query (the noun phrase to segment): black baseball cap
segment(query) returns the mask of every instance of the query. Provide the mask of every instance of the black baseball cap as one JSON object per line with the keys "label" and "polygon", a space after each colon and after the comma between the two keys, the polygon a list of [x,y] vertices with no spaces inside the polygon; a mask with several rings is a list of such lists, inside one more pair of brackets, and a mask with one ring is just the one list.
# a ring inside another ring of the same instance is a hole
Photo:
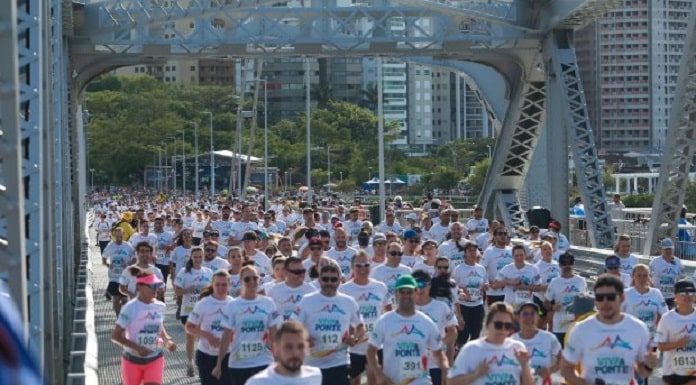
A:
{"label": "black baseball cap", "polygon": [[696,293],[696,287],[693,282],[686,280],[681,280],[675,283],[674,292],[675,294],[690,293]]}

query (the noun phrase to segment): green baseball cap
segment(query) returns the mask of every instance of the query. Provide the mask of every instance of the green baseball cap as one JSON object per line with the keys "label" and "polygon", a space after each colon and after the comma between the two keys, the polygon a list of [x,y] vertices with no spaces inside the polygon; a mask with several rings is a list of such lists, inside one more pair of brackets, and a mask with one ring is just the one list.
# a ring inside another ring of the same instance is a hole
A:
{"label": "green baseball cap", "polygon": [[417,282],[413,276],[409,274],[405,275],[403,275],[398,278],[395,285],[395,290],[398,290],[402,288],[416,289],[417,285]]}

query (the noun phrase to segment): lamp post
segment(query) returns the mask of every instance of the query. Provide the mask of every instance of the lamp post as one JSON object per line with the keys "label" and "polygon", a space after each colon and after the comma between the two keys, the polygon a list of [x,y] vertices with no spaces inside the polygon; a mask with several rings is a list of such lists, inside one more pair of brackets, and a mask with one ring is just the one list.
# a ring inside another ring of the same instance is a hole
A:
{"label": "lamp post", "polygon": [[181,130],[182,138],[182,192],[185,196],[186,192],[186,165],[185,144],[185,131]]}
{"label": "lamp post", "polygon": [[89,169],[91,176],[91,190],[95,189],[94,188],[94,175],[95,169],[91,168],[92,169]]}
{"label": "lamp post", "polygon": [[194,153],[195,159],[194,157],[195,175],[195,197],[199,199],[199,165],[198,160],[199,162],[198,145],[198,123],[194,121],[191,121],[194,127]]}
{"label": "lamp post", "polygon": [[306,167],[307,171],[307,204],[311,205],[312,196],[311,173],[311,109],[310,79],[310,62],[308,58],[305,58],[305,71],[306,113],[306,132],[307,148],[306,153],[307,163]]}
{"label": "lamp post", "polygon": [[263,82],[264,86],[264,211],[268,210],[268,148],[268,123],[267,116],[268,118],[267,109],[267,78],[257,78],[253,80],[260,82]]}
{"label": "lamp post", "polygon": [[213,133],[213,116],[212,112],[204,111],[203,114],[209,114],[209,119],[210,141],[210,195],[211,197],[215,195],[215,165],[214,156]]}

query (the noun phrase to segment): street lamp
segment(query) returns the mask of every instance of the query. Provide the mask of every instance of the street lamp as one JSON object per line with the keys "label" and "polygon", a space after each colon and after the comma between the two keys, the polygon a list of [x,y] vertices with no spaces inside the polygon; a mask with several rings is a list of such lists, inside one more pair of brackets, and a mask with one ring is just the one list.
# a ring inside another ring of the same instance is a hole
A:
{"label": "street lamp", "polygon": [[307,176],[306,174],[307,182],[307,204],[311,205],[312,197],[311,172],[311,105],[310,82],[310,62],[308,58],[305,58],[305,77],[306,117],[306,126],[307,154],[306,153],[307,161]]}
{"label": "street lamp", "polygon": [[267,116],[268,118],[267,109],[268,104],[267,101],[267,78],[256,78],[255,81],[259,82],[263,82],[264,86],[264,211],[268,210],[268,148],[268,123]]}
{"label": "street lamp", "polygon": [[195,194],[196,198],[199,198],[199,165],[198,160],[199,162],[198,145],[198,123],[194,121],[190,121],[194,127],[194,153],[195,159],[194,157],[195,173]]}
{"label": "street lamp", "polygon": [[186,192],[186,165],[185,144],[185,131],[183,130],[181,131],[182,137],[182,192],[185,196]]}
{"label": "street lamp", "polygon": [[211,197],[215,195],[215,171],[214,169],[215,165],[214,156],[213,133],[213,116],[212,112],[207,111],[203,111],[202,114],[209,114],[210,143],[210,195]]}
{"label": "street lamp", "polygon": [[94,188],[94,175],[95,169],[91,168],[89,170],[91,174],[91,190],[95,189]]}

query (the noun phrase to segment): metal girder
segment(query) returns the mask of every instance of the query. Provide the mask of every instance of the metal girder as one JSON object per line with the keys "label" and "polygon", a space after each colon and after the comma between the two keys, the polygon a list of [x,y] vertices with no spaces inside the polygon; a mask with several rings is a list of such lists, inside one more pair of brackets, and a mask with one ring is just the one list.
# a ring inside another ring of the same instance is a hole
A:
{"label": "metal girder", "polygon": [[0,5],[0,74],[0,278],[9,290],[10,296],[19,309],[24,329],[28,329],[29,316],[27,297],[27,265],[25,256],[24,197],[24,185],[22,179],[22,163],[20,113],[20,95],[18,31],[16,27],[17,19],[17,1],[2,1]]}
{"label": "metal girder", "polygon": [[612,10],[616,9],[623,4],[623,0],[554,0],[544,8],[542,18],[540,22],[543,30],[563,29],[571,29],[575,30],[583,27],[593,20]]}
{"label": "metal girder", "polygon": [[692,9],[688,26],[688,31],[680,64],[680,68],[674,100],[670,113],[668,129],[666,135],[666,143],[663,154],[655,197],[653,203],[650,224],[643,251],[644,255],[651,255],[660,236],[675,236],[677,231],[677,222],[684,203],[685,194],[689,182],[688,174],[692,166],[694,155],[696,152],[696,12]]}
{"label": "metal girder", "polygon": [[394,3],[416,7],[425,8],[453,15],[472,18],[488,22],[499,25],[527,31],[535,31],[534,27],[525,23],[520,17],[518,10],[521,6],[519,2],[513,1],[497,1],[491,2],[469,1],[453,1],[445,0],[441,1],[427,0],[394,0]]}
{"label": "metal girder", "polygon": [[[545,56],[552,79],[552,87],[558,87],[560,99],[558,105],[564,118],[564,122],[569,130],[568,135],[575,165],[575,173],[585,208],[586,215],[591,243],[593,247],[608,248],[613,245],[613,230],[610,214],[607,208],[607,203],[603,181],[603,172],[599,165],[592,127],[588,115],[586,102],[575,52],[572,30],[558,30],[550,34],[545,45]],[[565,149],[559,149],[563,154]]]}
{"label": "metal girder", "polygon": [[[229,10],[215,23],[209,18],[192,18],[193,28],[187,23],[154,23],[144,19],[133,25],[126,26],[88,22],[84,29],[85,44],[104,47],[115,52],[146,53],[150,50],[155,54],[163,55],[180,52],[193,54],[202,53],[237,56],[286,55],[339,55],[384,53],[391,54],[433,52],[451,52],[451,44],[465,43],[469,46],[491,47],[512,42],[525,36],[523,32],[510,28],[493,27],[490,23],[475,20],[464,22],[461,18],[422,8],[385,6],[354,6],[350,7],[307,7],[301,8],[275,7]],[[93,21],[99,18],[88,17],[90,10],[88,5],[86,18]]]}
{"label": "metal girder", "polygon": [[489,216],[497,212],[507,228],[514,229],[525,224],[525,217],[519,202],[518,192],[523,186],[538,139],[545,122],[546,106],[546,85],[544,72],[537,69],[542,57],[538,54],[532,56],[522,75],[512,86],[512,92],[510,106],[506,115],[500,135],[497,140],[493,156],[479,200],[479,204]]}
{"label": "metal girder", "polygon": [[42,236],[43,220],[41,211],[44,206],[42,196],[43,187],[42,172],[43,167],[42,156],[43,152],[41,128],[44,123],[43,115],[45,111],[44,98],[44,24],[43,0],[18,0],[17,24],[19,40],[20,111],[23,119],[20,121],[23,157],[21,166],[25,193],[24,207],[25,213],[24,223],[26,234],[25,252],[28,257],[27,269],[29,280],[27,286],[29,313],[29,344],[39,357],[41,367],[44,367],[44,346],[45,316],[43,307],[44,301],[44,277],[43,248]]}

